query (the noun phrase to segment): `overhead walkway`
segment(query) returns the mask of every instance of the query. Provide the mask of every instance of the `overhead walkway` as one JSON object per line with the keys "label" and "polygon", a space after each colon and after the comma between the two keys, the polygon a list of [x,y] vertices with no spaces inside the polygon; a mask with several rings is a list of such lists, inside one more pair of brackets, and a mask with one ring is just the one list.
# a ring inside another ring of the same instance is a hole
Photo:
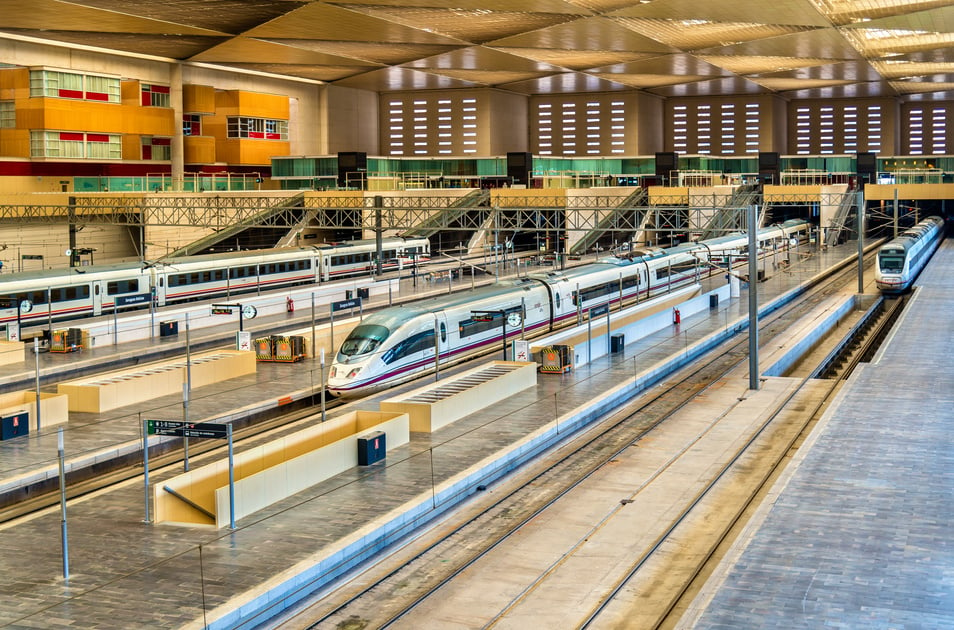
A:
{"label": "overhead walkway", "polygon": [[[186,246],[173,251],[166,258],[208,253],[215,247],[225,242],[238,244],[238,249],[256,249],[294,245],[294,239],[301,229],[314,220],[314,211],[307,211],[304,206],[304,193],[299,193],[290,198],[281,199],[271,206],[236,223],[227,222],[218,230]],[[296,225],[291,229],[284,227],[290,224]],[[266,227],[273,224],[277,227]]]}
{"label": "overhead walkway", "polygon": [[490,190],[477,189],[454,201],[443,210],[428,217],[418,225],[401,233],[402,238],[429,238],[439,232],[455,229],[454,225],[460,225],[460,229],[464,229],[464,225],[459,219],[475,208],[484,208],[489,207],[490,197]]}
{"label": "overhead walkway", "polygon": [[[583,254],[592,249],[603,236],[609,232],[624,232],[632,236],[639,231],[644,229],[648,216],[646,212],[640,213],[639,208],[648,206],[648,193],[645,188],[639,187],[628,197],[621,202],[618,207],[609,211],[598,222],[596,227],[588,232],[578,241],[570,247],[569,254],[574,255]],[[621,240],[631,240],[630,237]]]}
{"label": "overhead walkway", "polygon": [[842,198],[837,209],[828,226],[821,226],[826,229],[825,242],[827,246],[832,247],[847,239],[847,233],[849,230],[850,217],[856,213],[857,206],[856,202],[857,196],[850,194],[845,194]]}
{"label": "overhead walkway", "polygon": [[744,213],[740,213],[738,209],[759,203],[760,194],[759,187],[752,185],[738,186],[723,205],[723,209],[717,210],[706,226],[698,240],[706,240],[722,236],[732,232],[747,230]]}

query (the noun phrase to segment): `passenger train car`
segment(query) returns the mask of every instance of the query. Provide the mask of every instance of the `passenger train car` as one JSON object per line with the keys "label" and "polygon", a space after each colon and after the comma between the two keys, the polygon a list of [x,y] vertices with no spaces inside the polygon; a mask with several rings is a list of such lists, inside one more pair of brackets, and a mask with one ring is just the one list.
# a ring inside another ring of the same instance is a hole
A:
{"label": "passenger train car", "polygon": [[909,288],[942,240],[944,235],[944,221],[941,217],[933,216],[922,221],[879,249],[875,274],[876,285],[884,294],[901,294]]}
{"label": "passenger train car", "polygon": [[[365,240],[296,248],[286,248],[182,257],[159,263],[128,263],[79,267],[0,275],[0,324],[18,321],[16,304],[20,306],[19,322],[26,324],[101,314],[119,308],[146,306],[152,301],[158,306],[207,298],[227,296],[266,289],[313,283],[356,274],[370,273],[375,267],[376,241]],[[429,260],[430,251],[428,239],[382,239],[382,268],[391,270]]]}
{"label": "passenger train car", "polygon": [[[524,278],[466,292],[434,298],[406,306],[390,307],[366,316],[343,342],[331,366],[327,390],[340,398],[364,395],[411,379],[434,368],[436,353],[439,364],[458,361],[481,350],[502,342],[505,331],[508,337],[524,332],[551,330],[571,321],[594,308],[648,297],[695,282],[711,268],[710,256],[747,249],[747,236],[738,233],[730,239],[722,238],[704,243],[693,243],[639,254],[633,251],[627,258],[610,258],[562,271],[534,273]],[[807,235],[807,222],[788,225],[788,233],[775,227],[764,229],[765,240],[778,237],[786,248],[797,233]]]}

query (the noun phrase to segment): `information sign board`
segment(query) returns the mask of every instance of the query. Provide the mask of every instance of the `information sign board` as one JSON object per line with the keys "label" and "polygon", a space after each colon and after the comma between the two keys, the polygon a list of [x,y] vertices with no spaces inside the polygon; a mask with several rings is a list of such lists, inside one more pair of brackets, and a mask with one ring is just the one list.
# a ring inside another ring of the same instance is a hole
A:
{"label": "information sign board", "polygon": [[147,420],[147,433],[154,435],[169,435],[181,437],[210,438],[227,439],[229,424],[217,423],[190,423],[179,421],[155,420]]}
{"label": "information sign board", "polygon": [[331,308],[332,312],[334,312],[360,307],[361,303],[361,298],[355,298],[353,299],[345,300],[331,303]]}

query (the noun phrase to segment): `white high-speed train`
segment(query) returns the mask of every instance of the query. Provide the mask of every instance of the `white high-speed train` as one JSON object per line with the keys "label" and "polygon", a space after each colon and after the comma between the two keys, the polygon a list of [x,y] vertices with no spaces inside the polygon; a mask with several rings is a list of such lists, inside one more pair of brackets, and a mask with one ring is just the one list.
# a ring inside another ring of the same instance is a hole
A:
{"label": "white high-speed train", "polygon": [[913,226],[879,249],[875,274],[876,286],[884,293],[892,294],[904,292],[909,288],[942,240],[944,235],[944,221],[941,217],[932,216]]}
{"label": "white high-speed train", "polygon": [[[347,397],[362,395],[406,381],[434,368],[437,352],[440,365],[457,361],[482,349],[501,343],[505,329],[507,337],[555,328],[595,307],[656,295],[696,281],[715,267],[710,261],[713,257],[729,258],[747,251],[747,237],[743,232],[700,243],[689,243],[672,248],[632,254],[626,258],[610,258],[566,270],[530,274],[524,278],[381,310],[367,315],[343,342],[331,366],[327,386],[332,395]],[[792,221],[759,231],[761,250],[787,248],[793,239],[807,239],[809,224],[803,221]]]}
{"label": "white high-speed train", "polygon": [[[128,263],[52,269],[42,271],[0,275],[0,324],[18,321],[17,306],[21,325],[107,313],[116,308],[147,306],[152,299],[156,306],[329,280],[350,275],[370,273],[375,267],[376,242],[372,239],[294,248],[285,248],[181,257],[158,264]],[[430,260],[430,248],[428,239],[387,238],[382,240],[382,268],[390,270]]]}

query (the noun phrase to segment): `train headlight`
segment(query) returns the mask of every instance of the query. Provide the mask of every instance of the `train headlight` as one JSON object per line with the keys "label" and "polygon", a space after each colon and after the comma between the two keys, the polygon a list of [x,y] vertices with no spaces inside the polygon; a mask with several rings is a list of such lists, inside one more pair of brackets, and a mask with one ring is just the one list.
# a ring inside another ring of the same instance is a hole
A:
{"label": "train headlight", "polygon": [[360,367],[356,367],[349,372],[347,376],[348,378],[352,378],[356,377],[359,372],[360,372],[362,368]]}

